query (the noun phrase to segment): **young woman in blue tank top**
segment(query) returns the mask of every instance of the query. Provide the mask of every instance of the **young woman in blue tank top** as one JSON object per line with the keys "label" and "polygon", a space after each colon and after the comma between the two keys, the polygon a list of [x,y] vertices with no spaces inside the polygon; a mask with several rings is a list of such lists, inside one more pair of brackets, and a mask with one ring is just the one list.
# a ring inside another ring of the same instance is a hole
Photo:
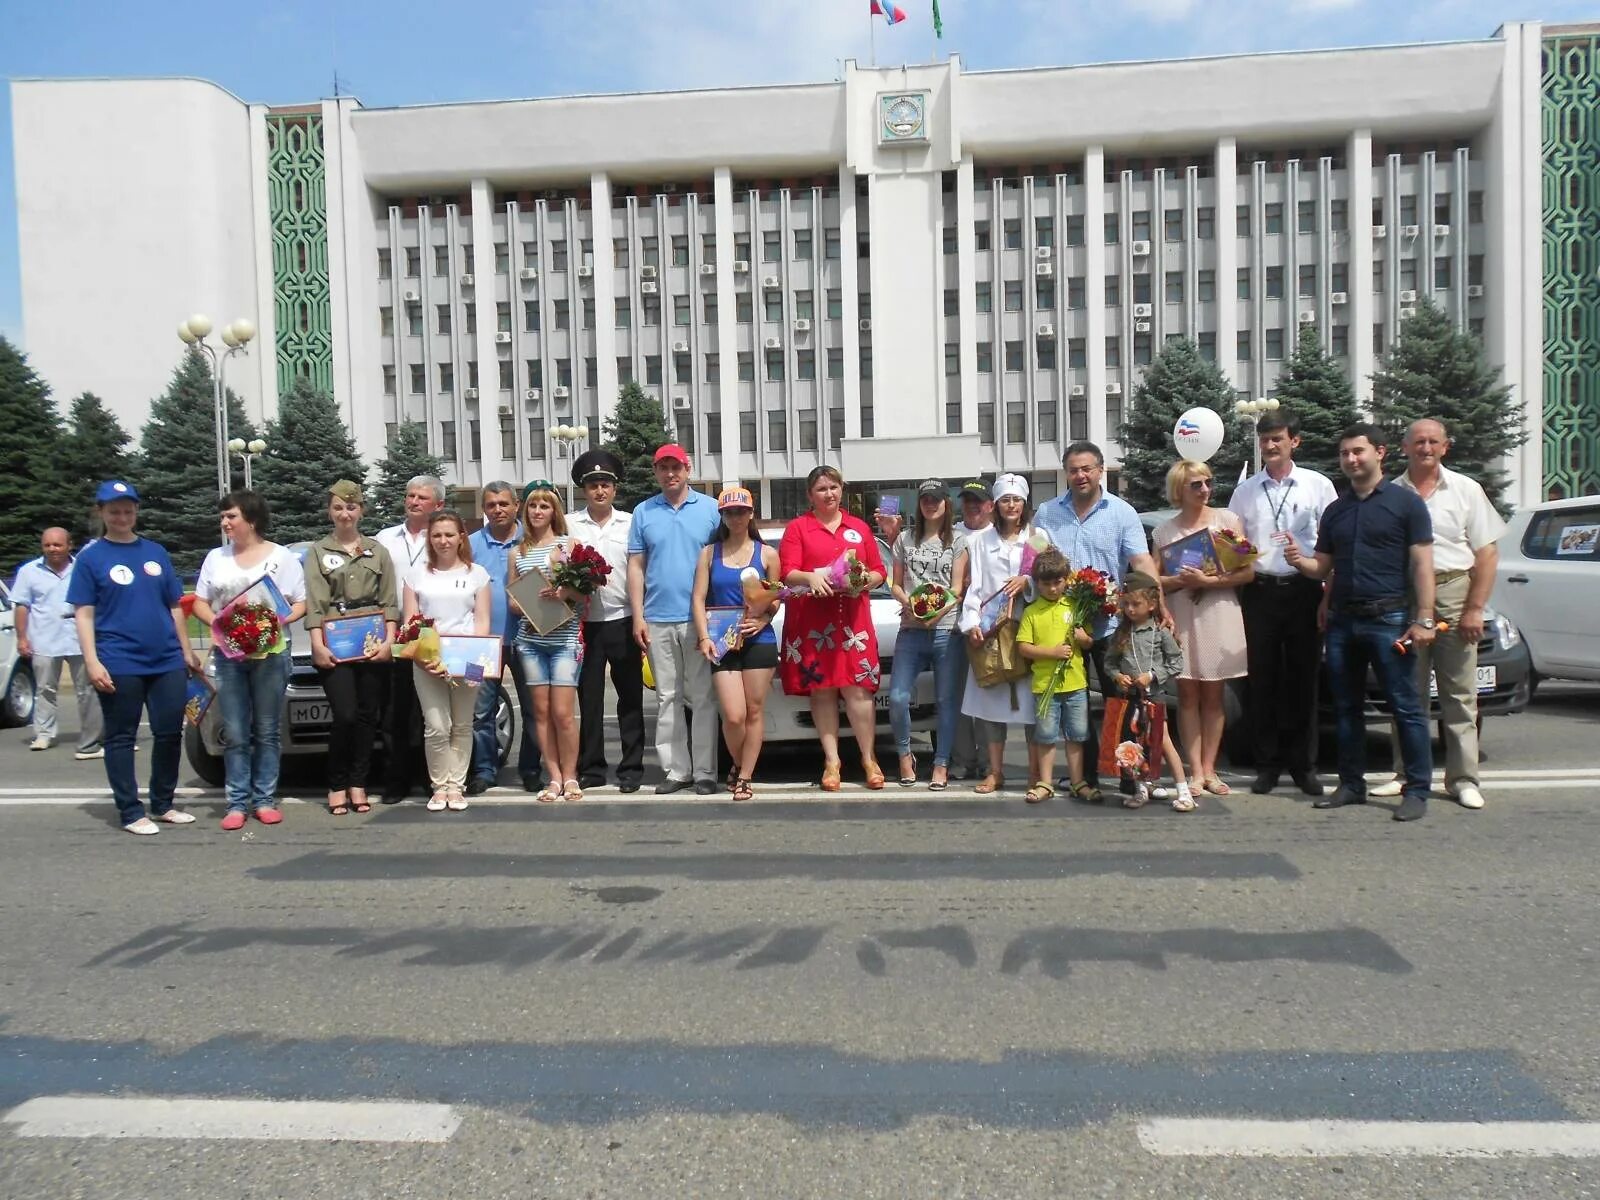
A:
{"label": "young woman in blue tank top", "polygon": [[[734,764],[728,782],[735,801],[752,799],[751,781],[762,746],[764,734],[764,706],[778,662],[778,646],[772,623],[777,604],[747,605],[743,584],[745,578],[777,579],[779,567],[777,550],[764,544],[751,528],[754,506],[752,494],[745,488],[725,489],[718,498],[722,521],[710,545],[700,552],[692,596],[692,617],[699,637],[698,650],[712,663],[713,680],[721,710],[723,734]],[[719,657],[708,629],[707,608],[734,608],[745,610],[739,625],[741,644]]]}

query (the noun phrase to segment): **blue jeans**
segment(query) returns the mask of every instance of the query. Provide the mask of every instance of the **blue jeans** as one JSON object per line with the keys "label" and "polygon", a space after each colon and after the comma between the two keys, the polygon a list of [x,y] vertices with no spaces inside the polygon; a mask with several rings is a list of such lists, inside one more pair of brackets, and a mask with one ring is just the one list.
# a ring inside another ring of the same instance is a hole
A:
{"label": "blue jeans", "polygon": [[[486,680],[480,685],[474,712],[473,747],[469,777],[482,778],[493,784],[498,778],[499,762],[494,719],[499,697],[505,685],[503,675],[501,680]],[[525,780],[541,775],[542,764],[532,724],[532,705],[523,682],[522,663],[511,642],[503,645],[503,659],[510,668],[521,714],[520,742],[517,759],[519,777]]]}
{"label": "blue jeans", "polygon": [[151,814],[158,816],[171,809],[179,774],[188,671],[182,668],[155,674],[112,674],[114,692],[98,693],[103,719],[104,764],[108,781],[123,825],[131,824],[147,815],[139,797],[133,752],[141,716],[147,709],[152,736],[151,774],[148,792]]}
{"label": "blue jeans", "polygon": [[288,650],[261,659],[230,661],[217,652],[215,658],[218,696],[223,728],[226,797],[229,812],[247,812],[255,807],[275,807],[280,763],[280,727],[284,698],[292,667],[290,655]]}
{"label": "blue jeans", "polygon": [[1393,644],[1410,626],[1405,612],[1392,612],[1373,617],[1356,617],[1335,612],[1329,616],[1326,637],[1327,666],[1337,714],[1337,756],[1340,785],[1355,797],[1365,797],[1366,731],[1363,707],[1369,663],[1376,671],[1379,682],[1390,704],[1404,762],[1404,795],[1426,799],[1432,787],[1431,741],[1427,716],[1417,688],[1412,659],[1397,652]]}
{"label": "blue jeans", "polygon": [[934,672],[936,715],[934,766],[948,767],[953,753],[957,721],[960,715],[960,701],[966,678],[967,658],[961,635],[953,626],[931,629],[901,628],[896,637],[889,696],[891,726],[899,755],[910,755],[911,719],[910,710],[916,682],[921,673],[931,666]]}

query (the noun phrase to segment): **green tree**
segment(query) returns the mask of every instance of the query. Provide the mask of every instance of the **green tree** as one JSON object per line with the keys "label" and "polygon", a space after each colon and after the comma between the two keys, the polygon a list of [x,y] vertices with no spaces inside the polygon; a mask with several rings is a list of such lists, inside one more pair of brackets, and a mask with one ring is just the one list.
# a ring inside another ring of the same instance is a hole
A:
{"label": "green tree", "polygon": [[417,422],[405,422],[398,426],[390,442],[385,457],[378,462],[378,479],[368,511],[380,528],[404,521],[404,502],[407,483],[416,476],[433,476],[442,479],[445,468],[444,460],[429,451],[426,427]]}
{"label": "green tree", "polygon": [[30,366],[25,355],[0,336],[0,429],[4,434],[0,448],[0,566],[8,576],[18,565],[39,554],[39,537],[46,527],[70,524],[71,504],[60,463],[61,423],[49,386]]}
{"label": "green tree", "polygon": [[1194,341],[1186,338],[1167,343],[1144,373],[1119,433],[1123,449],[1122,496],[1139,510],[1147,511],[1171,507],[1166,491],[1166,474],[1179,457],[1173,437],[1173,428],[1179,416],[1189,408],[1208,407],[1220,414],[1226,431],[1223,445],[1209,461],[1215,477],[1214,503],[1225,503],[1237,481],[1242,466],[1252,455],[1246,426],[1234,417],[1235,392],[1216,365],[1202,357]]}
{"label": "green tree", "polygon": [[133,439],[98,396],[86,391],[73,400],[69,416],[70,426],[60,446],[63,479],[76,482],[82,490],[81,502],[73,509],[73,521],[68,527],[79,545],[100,533],[100,526],[89,490],[98,481],[131,476],[136,455],[128,449]]}
{"label": "green tree", "polygon": [[297,380],[288,393],[280,398],[277,419],[267,425],[267,452],[255,461],[252,481],[271,506],[274,540],[284,544],[318,539],[328,531],[327,488],[341,478],[363,483],[366,471],[332,397],[303,380]]}
{"label": "green tree", "polygon": [[1429,301],[1423,301],[1405,322],[1381,369],[1373,377],[1372,416],[1389,437],[1391,468],[1400,466],[1402,439],[1408,425],[1419,418],[1431,417],[1443,421],[1452,440],[1447,465],[1476,479],[1503,514],[1510,512],[1502,497],[1510,481],[1503,459],[1527,440],[1522,404],[1500,380],[1500,371],[1486,363],[1478,339],[1456,327],[1444,313]]}
{"label": "green tree", "polygon": [[1325,352],[1315,325],[1300,325],[1297,345],[1277,381],[1277,395],[1287,415],[1293,420],[1301,439],[1301,445],[1295,454],[1296,462],[1316,470],[1337,481],[1341,478],[1338,459],[1338,441],[1343,430],[1361,419],[1349,378],[1333,357]]}
{"label": "green tree", "polygon": [[653,454],[661,446],[673,440],[660,403],[648,396],[636,382],[630,381],[621,388],[615,412],[605,420],[603,428],[604,448],[617,455],[623,464],[623,477],[619,482],[616,503],[627,510],[660,491],[653,472]]}
{"label": "green tree", "polygon": [[[152,402],[150,417],[141,431],[141,451],[133,479],[141,496],[140,532],[166,546],[180,572],[196,569],[207,551],[219,544],[213,382],[209,361],[197,349],[189,348],[175,369],[167,390]],[[251,439],[258,435],[236,394],[227,391],[230,437]],[[230,456],[230,490],[243,487],[243,466],[237,456]]]}

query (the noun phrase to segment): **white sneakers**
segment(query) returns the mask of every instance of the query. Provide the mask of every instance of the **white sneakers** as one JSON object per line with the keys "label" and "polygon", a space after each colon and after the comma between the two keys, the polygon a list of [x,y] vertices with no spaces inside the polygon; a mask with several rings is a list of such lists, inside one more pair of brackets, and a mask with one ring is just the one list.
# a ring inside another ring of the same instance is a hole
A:
{"label": "white sneakers", "polygon": [[104,751],[103,747],[97,747],[87,750],[81,749],[74,751],[74,758],[79,761],[95,760],[104,758]]}
{"label": "white sneakers", "polygon": [[52,748],[53,742],[47,737],[40,736],[33,739],[29,747],[30,751],[46,751]]}
{"label": "white sneakers", "polygon": [[1403,783],[1399,776],[1392,776],[1387,781],[1377,784],[1368,786],[1366,794],[1370,797],[1387,798],[1398,797],[1403,793]]}
{"label": "white sneakers", "polygon": [[1462,807],[1471,810],[1475,810],[1483,808],[1485,804],[1485,798],[1477,787],[1470,785],[1465,785],[1458,788],[1455,793],[1455,798]]}
{"label": "white sneakers", "polygon": [[430,798],[426,805],[427,810],[431,812],[437,812],[444,811],[447,803],[444,793],[435,792]]}
{"label": "white sneakers", "polygon": [[124,830],[131,834],[143,836],[155,835],[160,832],[158,826],[148,817],[142,817],[137,820],[123,826]]}
{"label": "white sneakers", "polygon": [[[1485,805],[1485,798],[1479,789],[1472,785],[1464,785],[1455,789],[1454,797],[1462,807],[1471,810],[1482,809]],[[1368,786],[1367,793],[1370,797],[1387,798],[1401,796],[1403,789],[1403,783],[1397,775],[1386,781]]]}

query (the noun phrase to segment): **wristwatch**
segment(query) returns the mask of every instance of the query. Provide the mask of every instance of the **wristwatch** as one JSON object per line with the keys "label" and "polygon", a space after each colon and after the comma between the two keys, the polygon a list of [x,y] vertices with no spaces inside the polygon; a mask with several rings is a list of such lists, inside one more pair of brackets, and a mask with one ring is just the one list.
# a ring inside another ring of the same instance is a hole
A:
{"label": "wristwatch", "polygon": [[1436,627],[1436,620],[1432,617],[1419,618],[1414,621],[1414,624],[1421,628],[1428,630],[1434,630]]}

